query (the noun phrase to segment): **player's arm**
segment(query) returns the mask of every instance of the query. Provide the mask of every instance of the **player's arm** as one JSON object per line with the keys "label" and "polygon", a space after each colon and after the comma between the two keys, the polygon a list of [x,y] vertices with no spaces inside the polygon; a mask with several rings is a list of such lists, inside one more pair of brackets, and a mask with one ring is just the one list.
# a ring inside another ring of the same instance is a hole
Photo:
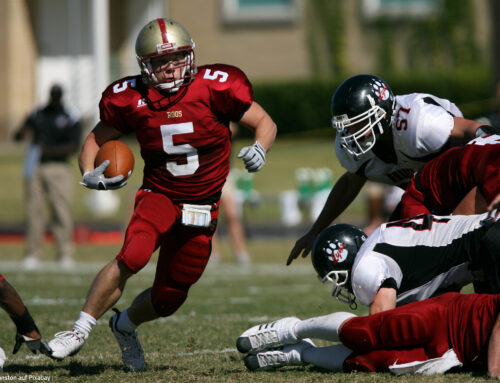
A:
{"label": "player's arm", "polygon": [[490,337],[488,347],[488,375],[495,378],[500,379],[500,317],[498,315]]}
{"label": "player's arm", "polygon": [[392,309],[396,307],[396,299],[397,293],[396,289],[389,287],[381,287],[378,291],[373,301],[369,307],[370,314],[374,314],[380,312],[386,311]]}
{"label": "player's arm", "polygon": [[482,122],[466,119],[459,117],[454,117],[454,125],[450,135],[451,141],[466,141],[489,134],[500,134],[500,129],[496,129],[489,125],[486,125]]}
{"label": "player's arm", "polygon": [[330,225],[332,221],[338,217],[351,203],[359,193],[366,181],[366,178],[360,176],[346,171],[339,179],[332,189],[324,206],[321,212],[309,231],[297,241],[288,258],[287,265],[288,265],[301,254],[303,258],[308,255],[312,248],[314,241],[321,231]]}
{"label": "player's arm", "polygon": [[277,133],[277,126],[267,112],[256,102],[253,102],[249,108],[243,115],[239,122],[244,126],[254,131],[255,135],[254,134],[255,141],[254,145],[242,148],[237,158],[242,158],[248,171],[253,172],[259,171],[264,166],[266,154],[269,151],[273,144]]}
{"label": "player's arm", "polygon": [[51,355],[51,350],[47,343],[43,340],[40,332],[37,327],[33,318],[14,287],[3,278],[3,276],[0,276],[0,305],[9,315],[16,326],[16,341],[13,352],[15,355],[21,347],[24,342],[27,346],[33,353],[39,351],[49,356]]}
{"label": "player's arm", "polygon": [[94,162],[100,147],[107,141],[120,137],[123,133],[116,129],[101,122],[99,122],[86,138],[78,158],[80,170],[83,176],[81,184],[88,188],[93,189],[100,190],[117,189],[123,187],[127,182],[122,175],[110,178],[104,177],[104,172],[109,165],[109,160],[105,161],[94,169]]}

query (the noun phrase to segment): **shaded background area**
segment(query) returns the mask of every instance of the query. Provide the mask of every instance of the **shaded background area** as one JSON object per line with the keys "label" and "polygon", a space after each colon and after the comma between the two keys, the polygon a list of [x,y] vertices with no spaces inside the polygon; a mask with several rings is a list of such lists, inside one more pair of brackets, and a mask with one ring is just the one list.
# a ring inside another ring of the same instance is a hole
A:
{"label": "shaded background area", "polygon": [[[219,62],[230,63],[243,69],[254,84],[255,99],[269,111],[279,128],[277,141],[269,155],[267,166],[250,181],[240,180],[242,212],[248,236],[278,234],[297,237],[310,223],[314,196],[333,184],[342,173],[333,150],[334,131],[330,126],[329,99],[336,86],[348,76],[362,72],[374,73],[386,79],[396,93],[427,92],[453,100],[468,118],[476,118],[498,107],[494,89],[500,77],[500,26],[500,5],[494,0],[182,0],[5,0],[0,3],[0,45],[6,57],[0,63],[0,79],[4,86],[0,96],[0,173],[3,187],[0,191],[0,231],[17,235],[23,231],[24,214],[22,164],[26,146],[12,143],[11,136],[32,106],[46,102],[47,89],[56,80],[66,88],[66,101],[78,108],[83,116],[85,134],[89,131],[97,120],[97,104],[101,93],[110,82],[123,76],[138,73],[134,50],[135,38],[140,28],[154,17],[172,17],[186,26],[196,43],[196,60],[198,65]],[[127,187],[97,201],[91,191],[78,186],[74,212],[79,238],[89,238],[89,229],[121,231],[130,216],[133,197],[141,182],[142,164],[134,138],[127,140],[136,153],[136,170]],[[282,194],[291,189],[300,194],[300,218],[292,225],[283,221]],[[366,217],[363,193],[339,220],[362,224]],[[303,174],[318,174],[326,168],[332,173],[327,181],[309,180],[310,186],[304,185]],[[251,141],[244,129],[240,129],[234,152]],[[75,183],[80,178],[74,157]],[[242,168],[238,160],[232,159],[235,169]]]}

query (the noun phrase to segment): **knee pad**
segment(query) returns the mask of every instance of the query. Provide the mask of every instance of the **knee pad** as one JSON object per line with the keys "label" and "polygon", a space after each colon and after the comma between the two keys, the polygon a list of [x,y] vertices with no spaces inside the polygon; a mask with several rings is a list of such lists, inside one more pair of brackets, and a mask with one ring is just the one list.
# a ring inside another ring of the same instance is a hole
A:
{"label": "knee pad", "polygon": [[[339,339],[345,346],[354,351],[359,352],[363,352],[371,350],[371,348],[377,344],[378,336],[377,332],[370,326],[370,322],[365,319],[368,317],[357,317],[350,320],[343,325],[339,335]],[[381,322],[378,320],[377,324]]]}
{"label": "knee pad", "polygon": [[154,308],[156,312],[159,316],[164,317],[172,315],[183,304],[186,299],[188,294],[187,290],[181,290],[170,287],[165,287],[161,289],[155,289],[154,286],[151,295],[152,303]]}

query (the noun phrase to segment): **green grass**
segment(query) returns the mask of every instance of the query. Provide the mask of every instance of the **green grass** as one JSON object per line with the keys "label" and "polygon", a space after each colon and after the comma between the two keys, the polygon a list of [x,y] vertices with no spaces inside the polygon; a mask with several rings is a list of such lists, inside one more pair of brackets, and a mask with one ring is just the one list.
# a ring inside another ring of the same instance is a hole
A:
{"label": "green grass", "polygon": [[[135,374],[123,370],[118,346],[107,326],[110,311],[100,319],[84,348],[75,356],[59,362],[40,356],[32,356],[25,347],[16,355],[10,354],[14,344],[15,327],[5,312],[0,311],[0,322],[3,330],[0,334],[0,344],[6,351],[9,358],[0,376],[18,380],[30,375],[61,382],[295,382],[485,382],[487,377],[462,374],[428,377],[393,377],[388,374],[356,374],[330,373],[310,367],[289,367],[273,371],[251,373],[245,370],[241,355],[235,350],[235,341],[241,332],[256,324],[292,315],[304,318],[349,309],[330,298],[330,288],[318,282],[308,259],[299,259],[289,267],[283,266],[293,240],[250,240],[249,247],[253,262],[252,266],[244,268],[236,267],[228,257],[222,263],[209,266],[200,281],[192,287],[187,301],[173,316],[144,324],[139,329],[139,336],[146,354],[147,371]],[[20,269],[21,245],[1,245],[2,271],[23,297],[45,338],[50,339],[55,332],[70,328],[81,308],[89,286],[99,268],[116,254],[118,246],[80,246],[77,250],[78,268],[73,272],[62,272],[49,263],[37,272],[25,272]],[[137,294],[152,283],[154,264],[154,258],[149,265],[129,281],[117,308],[125,309]],[[357,309],[357,314],[365,314],[367,309]],[[52,247],[48,246],[45,251],[52,252]],[[319,341],[320,346],[328,343]]]}

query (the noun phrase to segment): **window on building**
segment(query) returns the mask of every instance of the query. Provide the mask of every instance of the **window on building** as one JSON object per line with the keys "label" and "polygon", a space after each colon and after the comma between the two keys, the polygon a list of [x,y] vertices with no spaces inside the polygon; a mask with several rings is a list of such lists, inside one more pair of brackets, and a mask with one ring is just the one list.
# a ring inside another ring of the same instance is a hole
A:
{"label": "window on building", "polygon": [[221,0],[222,4],[222,13],[223,21],[229,24],[252,23],[281,23],[279,22],[290,23],[297,22],[301,14],[301,4],[302,0]]}
{"label": "window on building", "polygon": [[416,17],[416,18],[428,16],[436,11],[438,7],[438,0],[362,0],[362,10],[363,14],[366,18],[371,19],[383,16],[395,17],[404,16]]}

